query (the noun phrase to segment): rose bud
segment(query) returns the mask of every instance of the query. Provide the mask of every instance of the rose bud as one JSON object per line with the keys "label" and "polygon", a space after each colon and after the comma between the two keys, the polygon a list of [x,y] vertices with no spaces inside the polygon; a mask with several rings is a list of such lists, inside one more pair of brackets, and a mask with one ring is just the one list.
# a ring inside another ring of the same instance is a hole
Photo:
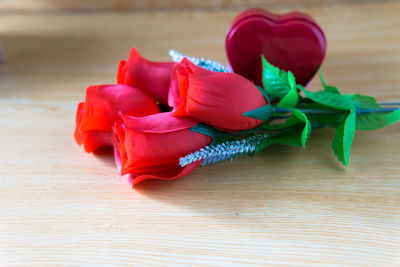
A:
{"label": "rose bud", "polygon": [[171,72],[175,62],[159,62],[149,61],[140,55],[136,48],[132,48],[127,60],[121,60],[119,64],[117,76],[117,83],[128,85],[142,89],[148,92],[159,102],[164,105],[168,105],[168,93],[170,85]]}
{"label": "rose bud", "polygon": [[[174,68],[175,74],[173,74],[177,80],[181,102],[174,112],[174,116],[181,117],[189,117],[204,123],[229,132],[252,129],[263,123],[263,121],[247,117],[242,113],[259,108],[267,104],[263,96],[256,86],[244,77],[234,73],[229,73],[215,72],[203,69],[200,70],[185,58],[181,63]],[[171,91],[170,95],[175,94]],[[171,90],[177,90],[172,87]]]}
{"label": "rose bud", "polygon": [[[173,108],[175,109],[179,106],[181,102],[179,90],[179,82],[180,82],[184,83],[187,79],[189,74],[200,73],[207,73],[208,71],[190,62],[187,58],[183,58],[181,62],[180,63],[175,65],[172,71],[171,77],[170,88],[168,96],[168,105]],[[176,78],[179,74],[180,79]],[[182,84],[181,87],[185,86],[186,85]]]}
{"label": "rose bud", "polygon": [[196,126],[198,122],[190,119],[173,117],[171,112],[165,112],[143,117],[134,117],[121,113],[121,119],[116,122],[113,133],[114,145],[114,152],[116,163],[122,175],[129,174],[129,178],[133,185],[147,179],[159,179],[172,180],[183,176],[189,173],[199,166],[200,162],[196,162],[183,167],[179,167],[179,158],[191,153],[210,144],[213,139],[206,135],[191,131],[190,128]]}
{"label": "rose bud", "polygon": [[157,102],[147,93],[140,89],[124,85],[96,85],[87,87],[85,101],[78,104],[76,119],[76,126],[74,135],[76,142],[80,145],[84,145],[84,149],[89,153],[94,151],[98,148],[104,146],[112,146],[112,128],[117,118],[119,110],[133,116],[144,116],[160,112]]}

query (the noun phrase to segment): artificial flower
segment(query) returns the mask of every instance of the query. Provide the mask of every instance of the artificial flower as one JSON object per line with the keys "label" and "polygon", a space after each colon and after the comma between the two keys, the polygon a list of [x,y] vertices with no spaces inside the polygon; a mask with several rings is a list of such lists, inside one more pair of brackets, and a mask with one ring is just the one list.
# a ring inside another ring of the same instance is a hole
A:
{"label": "artificial flower", "polygon": [[133,116],[144,116],[160,112],[159,108],[152,96],[140,89],[134,87],[123,85],[95,85],[87,87],[85,101],[78,104],[76,115],[76,126],[74,136],[76,141],[79,145],[83,145],[85,150],[89,153],[94,151],[99,147],[112,145],[112,128],[120,111]]}
{"label": "artificial flower", "polygon": [[[185,83],[189,75],[189,74],[200,73],[209,73],[206,69],[200,67],[194,64],[185,57],[180,63],[175,65],[172,71],[171,76],[170,89],[168,95],[168,105],[174,109],[180,106],[181,100],[179,89],[180,86],[183,87],[187,85],[179,83]],[[178,74],[181,78],[179,79],[177,77]],[[181,77],[182,75],[185,79]]]}
{"label": "artificial flower", "polygon": [[164,105],[168,105],[168,93],[170,85],[170,78],[172,69],[175,63],[173,62],[156,62],[148,60],[140,55],[136,48],[132,48],[127,60],[121,60],[119,64],[117,76],[117,84],[124,84],[142,89],[150,93],[159,102]]}
{"label": "artificial flower", "polygon": [[116,122],[113,133],[114,145],[114,154],[117,165],[122,175],[128,174],[133,185],[141,181],[148,179],[175,179],[186,175],[198,167],[201,162],[196,162],[180,168],[179,162],[179,158],[195,151],[211,143],[212,138],[206,135],[191,131],[190,128],[195,126],[199,123],[193,119],[173,117],[171,112],[165,112],[143,117],[134,117],[121,113],[121,119]]}
{"label": "artificial flower", "polygon": [[[228,132],[238,131],[252,129],[262,124],[263,121],[244,116],[243,113],[265,106],[266,102],[262,94],[257,87],[244,77],[234,73],[229,73],[215,72],[199,68],[192,63],[188,59],[183,59],[181,63],[175,66],[172,77],[175,77],[178,86],[180,101],[179,105],[174,111],[174,116],[181,117],[189,117]],[[176,88],[171,87],[170,96],[177,95]]]}

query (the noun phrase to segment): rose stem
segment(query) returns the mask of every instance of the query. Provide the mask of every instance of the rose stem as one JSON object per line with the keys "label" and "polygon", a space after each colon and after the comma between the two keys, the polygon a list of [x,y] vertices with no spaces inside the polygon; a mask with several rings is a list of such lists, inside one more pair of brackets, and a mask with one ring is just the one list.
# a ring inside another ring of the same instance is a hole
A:
{"label": "rose stem", "polygon": [[[298,109],[302,112],[306,114],[317,114],[315,115],[324,114],[337,114],[346,113],[349,111],[345,110],[341,111],[333,110],[328,110],[308,109]],[[392,112],[400,108],[392,108],[372,109],[359,108],[357,109],[356,110],[357,114],[376,113],[388,112]],[[274,112],[279,113],[291,113],[293,109],[289,108],[274,108]]]}
{"label": "rose stem", "polygon": [[400,105],[400,102],[381,102],[383,103],[379,103],[379,105],[386,106],[396,106]]}

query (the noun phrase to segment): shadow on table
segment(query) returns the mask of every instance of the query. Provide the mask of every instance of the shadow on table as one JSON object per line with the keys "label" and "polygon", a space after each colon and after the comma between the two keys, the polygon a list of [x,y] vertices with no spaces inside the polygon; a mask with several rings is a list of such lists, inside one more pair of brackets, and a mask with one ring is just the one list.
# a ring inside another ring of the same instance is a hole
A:
{"label": "shadow on table", "polygon": [[102,147],[98,149],[93,153],[93,155],[94,157],[108,166],[112,166],[115,167],[114,154],[113,147]]}
{"label": "shadow on table", "polygon": [[134,190],[152,199],[170,204],[173,206],[222,218],[241,215],[249,215],[256,216],[277,208],[281,208],[295,199],[301,198],[305,201],[309,201],[308,194],[315,190],[311,190],[314,184],[320,181],[329,182],[345,173],[333,154],[330,150],[330,141],[325,137],[332,135],[326,130],[321,130],[322,132],[313,134],[313,138],[307,150],[277,145],[272,146],[253,158],[249,157],[244,157],[234,161],[220,163],[213,166],[202,167],[185,177],[172,181],[150,180],[137,184]]}

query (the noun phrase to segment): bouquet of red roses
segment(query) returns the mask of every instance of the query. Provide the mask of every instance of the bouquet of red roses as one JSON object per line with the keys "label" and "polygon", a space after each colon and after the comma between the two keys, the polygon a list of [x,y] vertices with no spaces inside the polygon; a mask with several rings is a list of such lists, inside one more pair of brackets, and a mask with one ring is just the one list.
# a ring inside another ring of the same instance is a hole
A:
{"label": "bouquet of red roses", "polygon": [[322,91],[312,92],[296,83],[294,74],[279,69],[270,64],[262,56],[262,87],[254,84],[244,77],[213,61],[184,56],[171,49],[170,54],[175,62],[154,62],[143,58],[134,47],[127,60],[122,60],[118,67],[116,84],[88,86],[85,101],[78,104],[74,137],[77,143],[90,153],[104,146],[113,146],[115,160],[122,176],[127,174],[132,185],[147,179],[173,179],[181,177],[189,173],[199,166],[211,164],[243,155],[253,155],[275,143],[304,147],[312,130],[326,126],[337,130],[331,147],[341,162],[347,165],[355,130],[371,130],[384,127],[400,120],[400,110],[395,107],[398,103],[377,103],[373,97],[356,94],[341,94],[337,88],[326,84],[321,73]]}

